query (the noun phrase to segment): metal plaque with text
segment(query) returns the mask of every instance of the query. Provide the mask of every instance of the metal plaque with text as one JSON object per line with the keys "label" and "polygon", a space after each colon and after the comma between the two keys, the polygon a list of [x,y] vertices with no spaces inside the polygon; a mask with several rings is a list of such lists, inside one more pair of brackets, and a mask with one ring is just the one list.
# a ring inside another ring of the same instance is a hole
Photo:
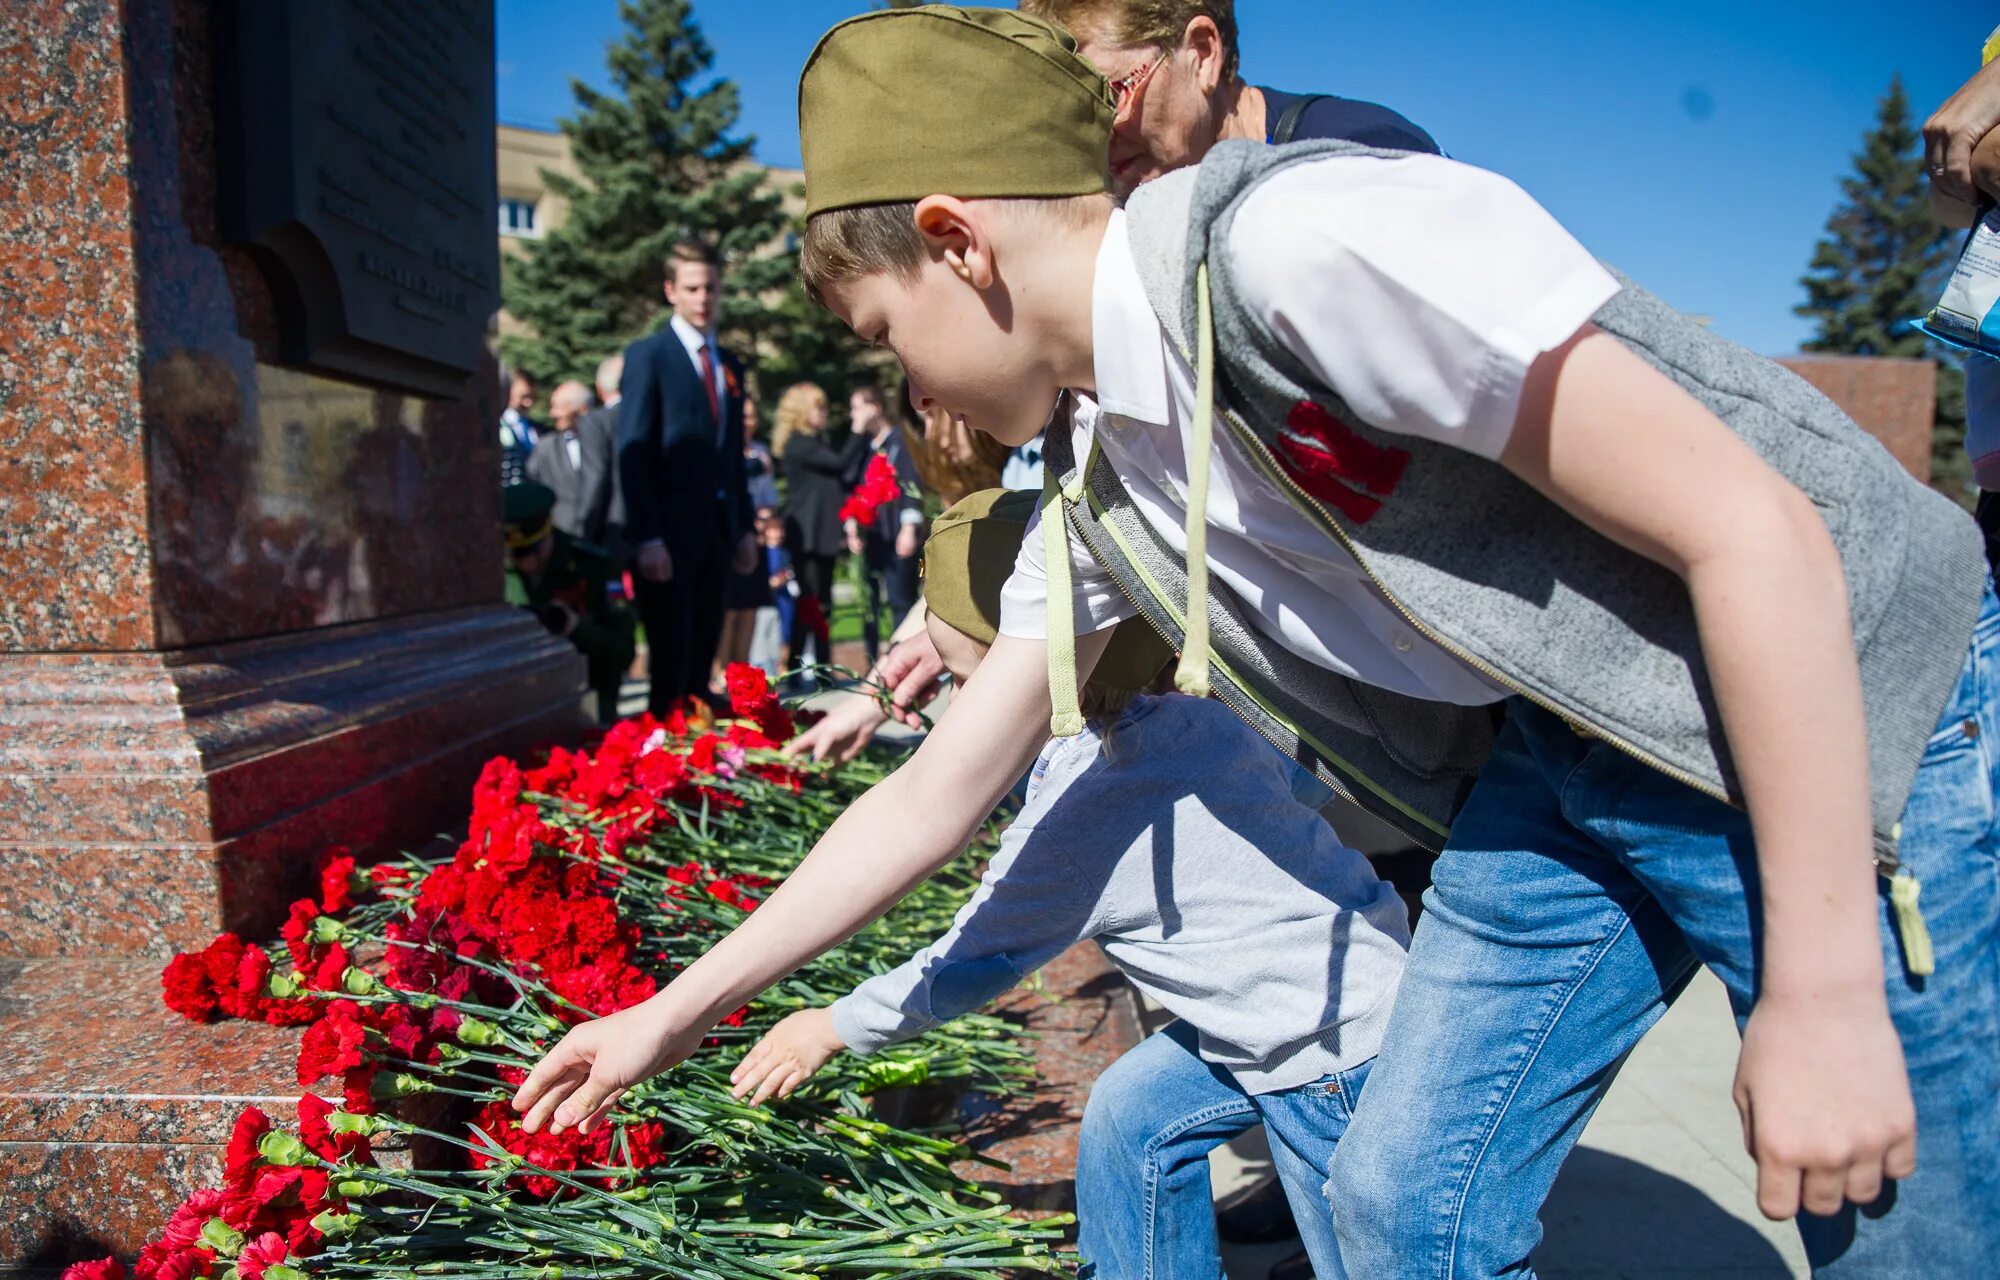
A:
{"label": "metal plaque with text", "polygon": [[493,10],[488,0],[223,0],[217,63],[221,230],[225,238],[251,248],[269,275],[278,302],[283,361],[423,394],[457,397],[482,363],[488,323],[499,304],[496,221]]}

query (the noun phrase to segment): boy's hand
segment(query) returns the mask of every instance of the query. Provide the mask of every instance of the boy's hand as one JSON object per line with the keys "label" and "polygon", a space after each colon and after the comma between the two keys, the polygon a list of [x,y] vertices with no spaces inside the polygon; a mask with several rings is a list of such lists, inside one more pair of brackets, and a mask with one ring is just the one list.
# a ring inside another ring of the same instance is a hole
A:
{"label": "boy's hand", "polygon": [[1789,1219],[1802,1208],[1818,1215],[1836,1214],[1846,1201],[1865,1206],[1878,1198],[1885,1180],[1910,1176],[1916,1164],[1916,1118],[1900,1042],[1878,988],[1845,1001],[1836,993],[1763,994],[1747,1022],[1733,1092],[1744,1124],[1745,1142],[1758,1167],[1757,1200],[1762,1213],[1774,1220]]}
{"label": "boy's hand", "polygon": [[739,1100],[749,1095],[752,1105],[760,1105],[773,1096],[780,1099],[788,1097],[845,1046],[835,1032],[829,1009],[817,1008],[791,1014],[775,1026],[745,1056],[731,1076],[733,1096]]}
{"label": "boy's hand", "polygon": [[576,1026],[537,1064],[516,1092],[511,1105],[523,1114],[522,1127],[531,1134],[552,1120],[551,1134],[573,1127],[584,1133],[594,1132],[626,1090],[686,1058],[699,1045],[703,1032],[699,1027],[664,1025],[660,1009],[652,1001]]}

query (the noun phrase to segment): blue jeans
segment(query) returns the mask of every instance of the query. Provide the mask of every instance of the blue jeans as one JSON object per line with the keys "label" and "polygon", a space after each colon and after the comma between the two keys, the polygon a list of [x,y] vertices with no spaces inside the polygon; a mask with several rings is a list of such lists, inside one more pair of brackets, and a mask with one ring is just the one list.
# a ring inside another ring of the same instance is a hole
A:
{"label": "blue jeans", "polygon": [[[1439,862],[1372,1084],[1333,1166],[1330,1188],[1344,1261],[1357,1278],[1531,1276],[1539,1210],[1562,1163],[1627,1053],[1704,963],[1726,983],[1740,1026],[1757,996],[1758,883],[1747,816],[1684,787],[1519,699]],[[1881,930],[1891,1011],[1903,1042],[1918,1114],[1918,1170],[1871,1206],[1799,1221],[1809,1259],[1822,1277],[1989,1276],[2000,1260],[2000,839],[1995,803],[2000,715],[2000,610],[1989,587],[1965,667],[1923,758],[1904,818],[1900,858],[1922,883],[1922,904],[1936,952],[1934,976],[1909,976],[1884,891]]]}
{"label": "blue jeans", "polygon": [[1124,1055],[1097,1079],[1084,1114],[1077,1165],[1079,1248],[1090,1280],[1212,1280],[1223,1275],[1206,1157],[1209,1152],[1260,1122],[1265,1125],[1278,1174],[1320,1280],[1341,1278],[1325,1187],[1331,1157],[1370,1069],[1367,1063],[1299,1088],[1256,1096],[1246,1094],[1228,1072],[1199,1058],[1194,1030],[1177,1021]]}

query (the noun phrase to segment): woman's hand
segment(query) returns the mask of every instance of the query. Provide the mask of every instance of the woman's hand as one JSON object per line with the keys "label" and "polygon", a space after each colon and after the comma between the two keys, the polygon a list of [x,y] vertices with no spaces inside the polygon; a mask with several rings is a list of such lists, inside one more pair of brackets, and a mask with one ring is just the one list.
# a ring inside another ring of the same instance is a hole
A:
{"label": "woman's hand", "polygon": [[732,1096],[740,1100],[748,1096],[752,1105],[762,1105],[768,1098],[787,1098],[845,1046],[835,1031],[829,1008],[821,1008],[799,1011],[783,1019],[750,1050],[731,1074]]}
{"label": "woman's hand", "polygon": [[662,1000],[671,988],[641,1004],[574,1027],[537,1064],[516,1092],[511,1106],[523,1115],[522,1128],[532,1134],[553,1120],[549,1132],[558,1133],[573,1126],[583,1133],[594,1132],[626,1090],[687,1058],[699,1044],[705,1029],[672,1015]]}
{"label": "woman's hand", "polygon": [[[1978,204],[1980,185],[1975,177],[1972,156],[1982,140],[2000,124],[2000,60],[1994,61],[1967,82],[1933,114],[1923,127],[1927,165],[1934,190],[1964,204]],[[2000,200],[2000,191],[1988,191],[1989,195]]]}

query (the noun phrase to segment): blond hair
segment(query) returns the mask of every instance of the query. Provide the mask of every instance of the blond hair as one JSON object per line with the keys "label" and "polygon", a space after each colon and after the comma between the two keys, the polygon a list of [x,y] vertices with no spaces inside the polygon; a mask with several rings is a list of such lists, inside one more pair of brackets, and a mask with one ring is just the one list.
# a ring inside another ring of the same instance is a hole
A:
{"label": "blond hair", "polygon": [[1019,8],[1028,15],[1061,25],[1079,36],[1097,35],[1123,48],[1151,47],[1170,52],[1180,46],[1188,24],[1198,17],[1208,17],[1218,29],[1224,53],[1223,76],[1225,82],[1238,74],[1237,32],[1233,0],[1020,0]]}
{"label": "blond hair", "polygon": [[792,437],[802,430],[810,430],[808,423],[812,407],[816,404],[822,408],[828,407],[827,395],[816,383],[800,382],[788,387],[781,396],[774,414],[774,428],[771,448],[774,458],[781,460]]}
{"label": "blond hair", "polygon": [[715,249],[703,243],[692,240],[682,240],[674,243],[667,253],[664,266],[666,281],[676,282],[678,268],[681,264],[710,266],[720,273],[722,266],[720,257]]}
{"label": "blond hair", "polygon": [[[915,222],[916,201],[823,210],[808,219],[800,249],[800,274],[808,295],[823,304],[825,288],[873,275],[888,274],[907,285],[915,279],[928,250]],[[997,198],[976,200],[981,207],[999,207],[1011,215],[1046,219],[1067,228],[1083,227],[1108,214],[1113,206],[1111,197],[1102,193],[1048,198]]]}

